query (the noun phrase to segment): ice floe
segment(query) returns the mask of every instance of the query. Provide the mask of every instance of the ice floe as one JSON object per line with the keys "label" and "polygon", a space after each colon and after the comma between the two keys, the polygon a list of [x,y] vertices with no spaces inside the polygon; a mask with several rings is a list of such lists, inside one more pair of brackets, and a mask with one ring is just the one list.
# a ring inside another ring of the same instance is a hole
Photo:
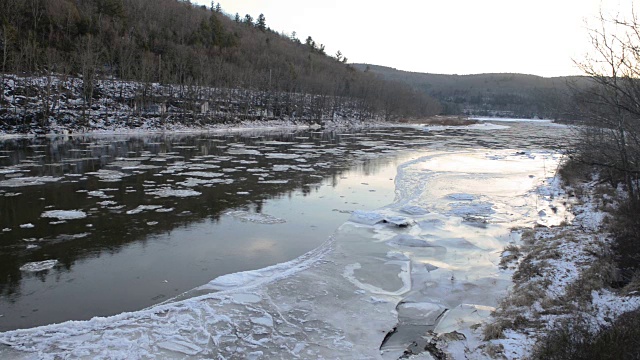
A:
{"label": "ice floe", "polygon": [[26,272],[38,272],[48,270],[54,268],[58,262],[58,260],[44,260],[46,261],[33,262],[27,263],[20,267],[20,270]]}
{"label": "ice floe", "polygon": [[199,196],[203,193],[193,190],[183,189],[178,189],[165,188],[157,190],[146,192],[147,195],[154,195],[161,198],[168,197],[190,197]]}
{"label": "ice floe", "polygon": [[43,184],[57,182],[63,179],[63,177],[41,176],[43,177],[24,177],[12,178],[0,181],[0,187],[13,187],[34,186],[45,185]]}
{"label": "ice floe", "polygon": [[286,223],[286,220],[279,218],[266,214],[260,213],[256,213],[243,210],[234,210],[225,212],[225,215],[231,216],[239,220],[249,222],[261,224],[275,224]]}
{"label": "ice floe", "polygon": [[46,218],[52,218],[60,220],[67,220],[82,219],[87,217],[87,215],[84,211],[78,210],[52,210],[41,213],[41,217]]}

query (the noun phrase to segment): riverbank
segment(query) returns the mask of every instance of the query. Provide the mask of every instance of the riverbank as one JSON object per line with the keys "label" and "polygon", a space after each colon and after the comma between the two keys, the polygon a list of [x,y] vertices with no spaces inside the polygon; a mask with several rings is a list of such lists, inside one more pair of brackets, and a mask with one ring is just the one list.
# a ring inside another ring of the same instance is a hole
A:
{"label": "riverbank", "polygon": [[352,99],[296,93],[226,88],[216,88],[196,85],[184,86],[154,83],[144,83],[111,79],[96,79],[90,90],[91,96],[87,96],[87,87],[81,78],[61,75],[39,76],[23,76],[5,73],[2,77],[2,92],[0,96],[0,132],[7,134],[31,134],[35,135],[109,132],[114,133],[178,131],[204,131],[233,128],[279,127],[314,127],[359,126],[366,123],[385,123],[384,115],[370,109],[364,109],[358,100]]}
{"label": "riverbank", "polygon": [[553,198],[569,206],[571,215],[558,226],[546,226],[540,223],[532,229],[519,230],[521,237],[503,250],[500,264],[503,271],[512,273],[513,287],[494,312],[488,322],[473,333],[477,342],[468,342],[464,345],[439,339],[435,342],[443,352],[451,354],[453,358],[480,357],[516,359],[561,359],[572,358],[581,354],[598,358],[596,354],[609,354],[613,358],[625,358],[625,347],[638,346],[622,341],[626,337],[632,337],[634,325],[620,324],[619,318],[635,319],[640,306],[640,294],[637,279],[623,286],[614,286],[619,280],[613,248],[615,241],[612,228],[617,199],[624,198],[624,193],[611,191],[610,186],[593,179],[564,185],[557,176],[538,190],[542,197]]}

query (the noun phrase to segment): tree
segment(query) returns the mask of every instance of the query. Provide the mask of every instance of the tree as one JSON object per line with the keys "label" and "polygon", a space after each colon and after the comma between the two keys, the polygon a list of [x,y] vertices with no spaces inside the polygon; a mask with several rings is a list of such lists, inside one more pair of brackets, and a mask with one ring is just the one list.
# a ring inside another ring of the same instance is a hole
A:
{"label": "tree", "polygon": [[234,20],[236,23],[240,23],[241,21],[241,19],[238,12],[237,14],[236,12]]}
{"label": "tree", "polygon": [[640,22],[632,11],[629,18],[609,17],[600,14],[598,27],[589,29],[592,52],[584,61],[577,63],[583,72],[591,78],[593,86],[585,90],[575,92],[580,106],[580,116],[586,120],[590,126],[581,127],[581,143],[579,147],[579,155],[581,160],[601,168],[614,180],[619,176],[633,199],[640,200],[638,188],[640,172]]}
{"label": "tree", "polygon": [[251,26],[253,25],[253,17],[251,15],[247,14],[246,14],[244,18],[244,23]]}
{"label": "tree", "polygon": [[264,15],[263,14],[259,14],[258,19],[257,18],[255,26],[263,32],[267,31],[266,30],[266,20]]}
{"label": "tree", "polygon": [[336,60],[340,62],[341,61],[342,61],[343,54],[342,54],[340,50],[339,49],[335,55],[336,59]]}

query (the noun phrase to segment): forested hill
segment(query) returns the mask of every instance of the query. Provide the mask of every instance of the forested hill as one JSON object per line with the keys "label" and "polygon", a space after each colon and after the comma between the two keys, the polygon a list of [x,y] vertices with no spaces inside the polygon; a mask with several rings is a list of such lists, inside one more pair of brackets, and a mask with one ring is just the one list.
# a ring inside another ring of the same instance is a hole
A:
{"label": "forested hill", "polygon": [[[273,117],[324,118],[347,105],[352,111],[350,116],[382,116],[388,119],[428,116],[441,111],[438,102],[404,84],[383,80],[373,74],[356,71],[341,54],[327,55],[323,46],[310,37],[305,41],[271,30],[264,15],[246,16],[225,14],[219,5],[210,7],[198,6],[187,1],[166,0],[0,0],[0,36],[2,73],[17,76],[70,76],[82,80],[83,101],[90,107],[96,103],[102,81],[106,79],[124,80],[147,84],[178,85],[179,95],[167,90],[174,98],[185,97],[184,88],[193,92],[194,87],[208,87],[254,91],[247,101],[242,111],[247,115],[266,114]],[[135,91],[135,107],[139,109],[159,100],[149,93],[149,86],[142,86]],[[284,93],[315,95],[295,106],[290,102],[283,104]],[[47,117],[57,110],[53,107],[44,110]]]}
{"label": "forested hill", "polygon": [[589,85],[588,78],[579,76],[546,78],[532,75],[504,73],[500,74],[452,75],[407,72],[387,67],[364,64],[354,64],[353,66],[361,71],[371,72],[380,75],[389,80],[401,82],[406,84],[441,101],[444,108],[443,113],[456,114],[463,113],[477,115],[519,117],[563,118],[571,117],[569,105],[572,101],[572,94],[575,89],[583,88]]}

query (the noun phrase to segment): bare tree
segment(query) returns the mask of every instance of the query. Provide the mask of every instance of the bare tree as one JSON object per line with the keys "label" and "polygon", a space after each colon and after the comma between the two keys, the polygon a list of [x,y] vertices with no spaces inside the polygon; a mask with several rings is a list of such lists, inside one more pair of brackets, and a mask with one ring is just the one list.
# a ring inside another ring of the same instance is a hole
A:
{"label": "bare tree", "polygon": [[598,19],[599,25],[590,29],[589,33],[593,52],[584,60],[576,64],[593,80],[593,86],[578,93],[577,98],[581,106],[580,111],[588,126],[581,128],[582,141],[581,156],[583,160],[606,169],[614,177],[619,173],[631,197],[638,199],[638,177],[640,173],[640,24],[634,11],[628,18],[608,17],[601,13]]}

